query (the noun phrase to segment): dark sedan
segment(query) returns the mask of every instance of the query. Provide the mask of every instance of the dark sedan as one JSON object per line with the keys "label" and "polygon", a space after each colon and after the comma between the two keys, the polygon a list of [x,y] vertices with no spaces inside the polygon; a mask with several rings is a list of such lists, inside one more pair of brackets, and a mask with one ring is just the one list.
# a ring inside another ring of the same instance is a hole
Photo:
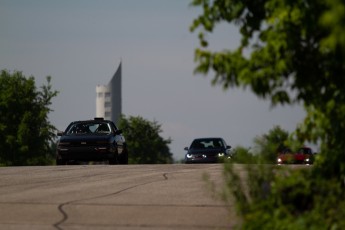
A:
{"label": "dark sedan", "polygon": [[188,147],[184,147],[187,152],[185,155],[185,163],[215,163],[223,161],[224,159],[231,158],[231,156],[230,152],[231,146],[228,146],[225,141],[221,138],[200,138],[193,140],[193,141],[188,149]]}
{"label": "dark sedan", "polygon": [[78,121],[70,123],[64,132],[58,132],[59,140],[57,144],[57,148],[56,165],[63,165],[70,162],[87,161],[107,161],[111,164],[128,164],[128,154],[125,139],[122,134],[121,130],[118,129],[113,122],[102,118],[95,118],[94,120]]}

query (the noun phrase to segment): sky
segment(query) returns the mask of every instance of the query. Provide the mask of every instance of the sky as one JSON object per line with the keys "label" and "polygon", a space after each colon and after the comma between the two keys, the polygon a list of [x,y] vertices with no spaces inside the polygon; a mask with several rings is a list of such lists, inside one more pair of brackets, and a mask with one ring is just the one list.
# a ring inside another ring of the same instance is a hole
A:
{"label": "sky", "polygon": [[[0,69],[21,71],[26,76],[34,76],[37,88],[46,83],[46,77],[51,76],[53,89],[59,91],[58,97],[53,98],[49,120],[58,130],[64,130],[70,122],[77,120],[92,119],[96,113],[96,85],[107,85],[121,62],[122,64],[122,113],[126,116],[140,116],[150,121],[156,121],[162,128],[161,137],[171,139],[170,150],[176,160],[182,159],[185,153],[184,148],[190,145],[194,138],[203,137],[221,137],[232,147],[240,146],[251,147],[255,137],[264,134],[277,125],[290,132],[303,120],[305,113],[301,106],[280,106],[272,108],[270,102],[257,98],[250,90],[236,89],[223,90],[220,85],[211,86],[212,73],[206,76],[193,74],[197,64],[194,60],[194,51],[199,45],[198,32],[190,33],[189,28],[195,18],[201,13],[201,9],[189,6],[190,0],[102,0],[98,1],[88,0],[0,0]],[[232,25],[222,24],[209,36],[210,49],[217,51],[236,48],[240,40],[239,29]]]}

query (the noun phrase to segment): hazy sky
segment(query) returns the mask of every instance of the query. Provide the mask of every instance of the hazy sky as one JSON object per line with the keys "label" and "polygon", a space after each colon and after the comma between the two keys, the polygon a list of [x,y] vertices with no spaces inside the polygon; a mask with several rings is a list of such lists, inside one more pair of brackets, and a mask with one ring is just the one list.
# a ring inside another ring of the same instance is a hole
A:
{"label": "hazy sky", "polygon": [[[231,89],[225,92],[220,86],[211,86],[211,76],[194,75],[194,50],[198,45],[198,34],[189,32],[189,26],[201,10],[189,7],[189,0],[102,0],[98,1],[86,0],[0,0],[0,69],[19,70],[26,76],[35,75],[37,86],[44,85],[46,76],[51,75],[53,88],[61,93],[53,100],[50,122],[62,131],[71,121],[89,119],[95,117],[96,85],[108,83],[122,60],[122,93],[123,113],[127,116],[140,116],[151,121],[155,120],[162,125],[163,137],[173,139],[170,147],[175,159],[182,159],[185,153],[183,149],[196,137],[221,136],[233,147],[240,145],[247,147],[252,146],[254,137],[268,132],[275,125],[280,125],[284,130],[292,131],[303,118],[305,112],[299,107],[279,107],[271,109],[269,102],[257,99],[249,90],[245,92],[239,89]],[[213,50],[231,49],[237,46],[240,38],[236,28],[228,25],[223,25],[209,36]]]}

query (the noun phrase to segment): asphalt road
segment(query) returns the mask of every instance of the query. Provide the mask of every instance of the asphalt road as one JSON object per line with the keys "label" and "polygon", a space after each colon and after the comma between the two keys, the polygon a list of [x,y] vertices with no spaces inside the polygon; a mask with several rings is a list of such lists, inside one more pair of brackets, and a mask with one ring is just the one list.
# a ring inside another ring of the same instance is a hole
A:
{"label": "asphalt road", "polygon": [[206,172],[219,188],[222,182],[222,164],[187,165],[177,164],[175,165],[80,165],[36,167],[8,167],[0,168],[0,229],[67,229],[122,229],[126,230],[145,229],[230,229],[236,223],[233,208],[214,198],[202,176]]}

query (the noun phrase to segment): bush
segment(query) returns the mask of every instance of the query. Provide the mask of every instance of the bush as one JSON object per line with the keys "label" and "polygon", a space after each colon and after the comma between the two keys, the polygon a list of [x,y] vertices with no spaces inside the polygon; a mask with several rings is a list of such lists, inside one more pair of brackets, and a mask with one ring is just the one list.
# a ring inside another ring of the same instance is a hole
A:
{"label": "bush", "polygon": [[222,193],[223,199],[228,202],[235,202],[236,211],[242,220],[240,225],[236,227],[239,229],[280,229],[284,230],[309,229],[333,229],[345,229],[345,206],[343,184],[335,179],[326,180],[317,176],[311,167],[299,166],[294,168],[285,166],[263,165],[243,165],[244,169],[239,170],[239,165],[227,163],[224,171],[226,186]]}

